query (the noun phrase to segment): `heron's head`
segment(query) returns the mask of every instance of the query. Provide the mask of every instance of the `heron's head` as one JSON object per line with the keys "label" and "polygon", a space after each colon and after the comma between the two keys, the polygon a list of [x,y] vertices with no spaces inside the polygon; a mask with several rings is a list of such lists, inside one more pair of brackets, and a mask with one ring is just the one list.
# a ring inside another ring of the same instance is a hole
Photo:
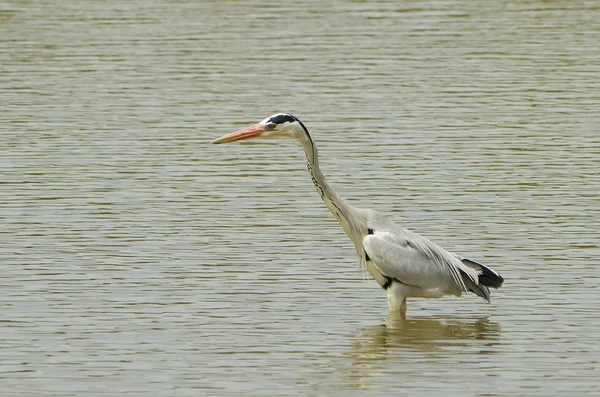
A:
{"label": "heron's head", "polygon": [[268,117],[258,123],[234,132],[225,135],[211,142],[211,143],[216,144],[228,143],[237,141],[260,138],[285,137],[289,137],[298,140],[308,135],[308,132],[300,120],[290,114],[280,113]]}

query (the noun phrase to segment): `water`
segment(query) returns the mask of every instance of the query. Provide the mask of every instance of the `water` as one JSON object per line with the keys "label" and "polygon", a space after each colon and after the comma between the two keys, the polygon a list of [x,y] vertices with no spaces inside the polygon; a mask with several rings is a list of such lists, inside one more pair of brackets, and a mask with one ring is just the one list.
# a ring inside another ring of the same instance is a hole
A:
{"label": "water", "polygon": [[[1,330],[0,391],[11,396],[137,395],[142,396],[255,395],[409,395],[413,396],[590,395],[600,393],[598,199],[600,193],[598,115],[600,96],[598,42],[600,11],[594,1],[517,1],[295,2],[291,4],[248,2],[8,2],[0,5],[2,110],[0,114]],[[491,306],[474,296],[433,300],[409,300],[407,319],[388,317],[385,295],[373,280],[362,281],[352,244],[320,201],[306,173],[302,150],[292,141],[257,142],[246,145],[208,145],[211,139],[280,111],[291,112],[304,121],[319,145],[323,169],[338,192],[356,205],[376,209],[447,248],[489,264],[507,279],[502,289],[493,292]]]}

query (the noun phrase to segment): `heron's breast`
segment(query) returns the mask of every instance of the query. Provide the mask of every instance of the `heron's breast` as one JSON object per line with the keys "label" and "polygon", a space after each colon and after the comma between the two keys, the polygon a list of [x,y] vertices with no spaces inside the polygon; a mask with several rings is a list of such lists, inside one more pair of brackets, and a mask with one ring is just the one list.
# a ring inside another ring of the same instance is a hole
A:
{"label": "heron's breast", "polygon": [[369,273],[380,285],[381,286],[385,288],[388,284],[388,277],[387,277],[380,272],[371,260],[367,260],[366,263],[366,268]]}

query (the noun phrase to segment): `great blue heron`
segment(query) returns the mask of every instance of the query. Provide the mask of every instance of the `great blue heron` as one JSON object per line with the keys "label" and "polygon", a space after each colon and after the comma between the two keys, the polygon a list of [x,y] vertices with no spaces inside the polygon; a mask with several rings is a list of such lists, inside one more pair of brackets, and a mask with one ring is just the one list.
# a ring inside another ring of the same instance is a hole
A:
{"label": "great blue heron", "polygon": [[387,293],[389,311],[406,312],[406,297],[438,298],[447,295],[461,296],[463,292],[472,292],[489,302],[490,296],[489,287],[497,288],[502,285],[503,279],[499,274],[482,264],[449,252],[425,238],[395,224],[379,213],[370,209],[360,209],[350,205],[332,189],[320,169],[317,148],[307,129],[300,120],[289,114],[275,114],[254,125],[225,135],[213,141],[214,145],[256,138],[290,137],[302,144],[308,160],[308,170],[318,193],[331,213],[335,216],[354,244],[358,255],[361,269],[366,269]]}

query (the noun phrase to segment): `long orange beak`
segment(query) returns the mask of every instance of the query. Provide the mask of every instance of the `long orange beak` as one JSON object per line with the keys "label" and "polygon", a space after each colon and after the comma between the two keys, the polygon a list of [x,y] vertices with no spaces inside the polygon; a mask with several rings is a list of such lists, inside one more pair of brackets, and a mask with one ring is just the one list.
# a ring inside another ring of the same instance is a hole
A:
{"label": "long orange beak", "polygon": [[211,143],[216,144],[228,143],[237,141],[250,139],[254,138],[258,138],[265,130],[264,126],[260,124],[256,124],[228,134],[227,134],[211,142]]}

